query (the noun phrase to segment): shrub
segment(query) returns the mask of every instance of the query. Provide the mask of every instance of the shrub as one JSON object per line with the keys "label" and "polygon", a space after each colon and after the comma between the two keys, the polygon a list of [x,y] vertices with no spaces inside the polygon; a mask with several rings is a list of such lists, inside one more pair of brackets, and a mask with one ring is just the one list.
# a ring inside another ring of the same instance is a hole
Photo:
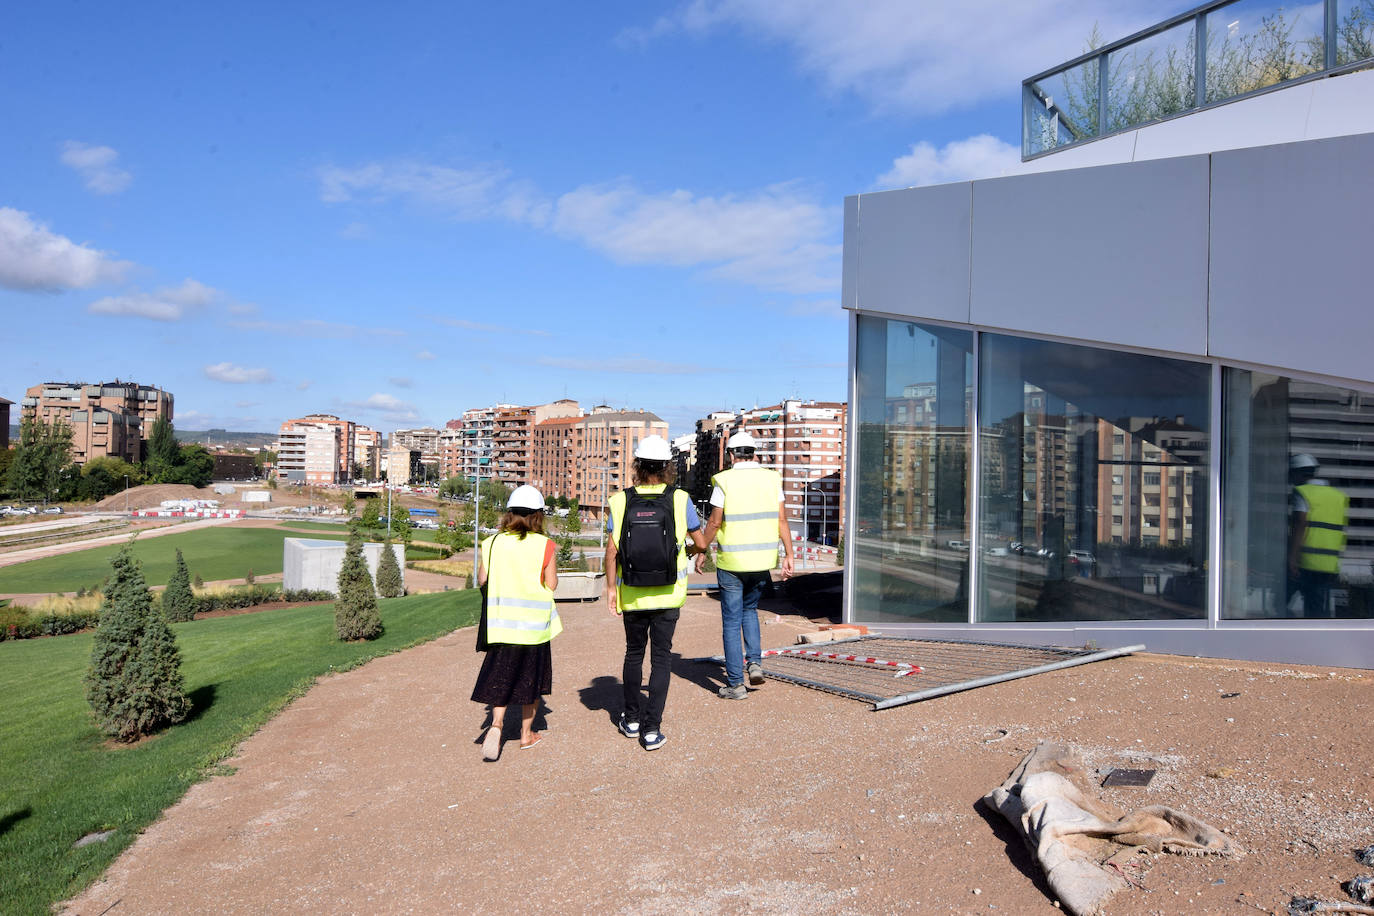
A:
{"label": "shrub", "polygon": [[202,589],[206,586],[199,573],[194,576],[192,583],[195,589]]}
{"label": "shrub", "polygon": [[391,542],[389,538],[384,544],[379,564],[376,583],[378,594],[384,598],[390,598],[401,597],[404,593],[401,573]]}
{"label": "shrub", "polygon": [[558,568],[566,568],[571,566],[573,558],[572,546],[572,542],[570,538],[564,537],[557,540],[558,546],[556,561]]}
{"label": "shrub", "polygon": [[163,612],[169,621],[184,621],[193,619],[196,612],[196,601],[191,587],[189,573],[180,548],[176,548],[174,571],[162,595],[161,601]]}
{"label": "shrub", "polygon": [[94,638],[90,668],[86,678],[86,695],[101,731],[121,741],[134,741],[164,726],[184,720],[191,706],[186,694],[175,637],[162,613],[154,606],[140,566],[128,544],[110,560],[115,574],[101,607],[101,621]]}
{"label": "shrub", "polygon": [[345,556],[338,578],[338,598],[335,604],[335,621],[338,638],[345,641],[368,640],[381,636],[382,629],[374,586],[363,555],[361,536],[355,531],[348,540]]}
{"label": "shrub", "polygon": [[245,579],[245,583],[250,586],[255,585],[255,577],[252,569],[250,567],[246,574]]}
{"label": "shrub", "polygon": [[336,596],[328,590],[293,589],[283,591],[281,595],[282,600],[289,602],[323,602],[332,601]]}
{"label": "shrub", "polygon": [[255,585],[238,587],[225,587],[205,592],[195,597],[195,613],[205,613],[225,609],[241,609],[271,602],[279,599],[279,589],[273,585]]}

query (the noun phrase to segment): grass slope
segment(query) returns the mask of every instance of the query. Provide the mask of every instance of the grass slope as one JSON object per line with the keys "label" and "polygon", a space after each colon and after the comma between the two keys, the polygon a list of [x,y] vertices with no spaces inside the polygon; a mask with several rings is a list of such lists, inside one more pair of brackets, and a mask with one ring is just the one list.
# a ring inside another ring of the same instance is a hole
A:
{"label": "grass slope", "polygon": [[[174,569],[176,548],[181,548],[192,576],[199,575],[206,581],[241,578],[251,569],[257,575],[283,572],[283,541],[293,533],[266,528],[243,528],[226,526],[135,541],[134,552],[142,564],[149,585],[165,585]],[[121,545],[112,545],[83,551],[35,560],[0,569],[0,593],[42,593],[72,591],[97,584],[110,572],[110,559]],[[346,531],[338,537],[321,539],[346,539]]]}
{"label": "grass slope", "polygon": [[[90,634],[0,643],[0,798],[0,910],[6,913],[47,913],[51,904],[72,896],[95,879],[132,840],[220,760],[322,674],[343,669],[477,622],[479,606],[475,591],[385,600],[380,604],[386,634],[370,644],[343,644],[333,636],[333,605],[287,609],[174,624],[183,660],[183,673],[195,707],[189,720],[135,747],[107,748],[92,722],[82,684],[93,644]],[[73,850],[73,842],[100,829],[116,831],[109,840]]]}

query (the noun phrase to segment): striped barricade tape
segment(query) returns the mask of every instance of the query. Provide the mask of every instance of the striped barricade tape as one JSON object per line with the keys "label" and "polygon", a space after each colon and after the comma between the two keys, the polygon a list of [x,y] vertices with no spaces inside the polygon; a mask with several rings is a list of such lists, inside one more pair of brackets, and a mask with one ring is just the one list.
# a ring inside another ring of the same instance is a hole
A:
{"label": "striped barricade tape", "polygon": [[773,649],[763,651],[762,656],[793,655],[803,657],[853,662],[870,665],[892,667],[900,669],[893,677],[902,677],[924,672],[922,667],[913,664],[870,657],[821,652],[817,650],[803,649]]}

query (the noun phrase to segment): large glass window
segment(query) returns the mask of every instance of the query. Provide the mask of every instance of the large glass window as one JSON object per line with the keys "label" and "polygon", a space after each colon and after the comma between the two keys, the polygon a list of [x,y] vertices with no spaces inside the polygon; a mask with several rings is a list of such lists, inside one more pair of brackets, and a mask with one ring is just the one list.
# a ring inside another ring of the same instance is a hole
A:
{"label": "large glass window", "polygon": [[1210,367],[1197,363],[984,333],[980,349],[981,536],[979,621],[1027,621],[1200,618],[1205,616],[1210,395]]}
{"label": "large glass window", "polygon": [[961,622],[968,620],[969,461],[972,371],[972,336],[970,332],[860,315],[856,343],[856,393],[858,428],[853,546],[854,610],[856,619]]}
{"label": "large glass window", "polygon": [[1223,467],[1224,533],[1223,618],[1374,618],[1374,394],[1240,369],[1226,369],[1224,375],[1224,423],[1226,447]]}

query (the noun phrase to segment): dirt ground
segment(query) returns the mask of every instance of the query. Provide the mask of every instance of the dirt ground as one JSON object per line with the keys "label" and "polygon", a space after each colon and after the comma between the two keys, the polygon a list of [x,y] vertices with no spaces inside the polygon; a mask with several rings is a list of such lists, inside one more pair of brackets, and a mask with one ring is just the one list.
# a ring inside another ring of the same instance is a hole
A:
{"label": "dirt ground", "polygon": [[[483,763],[479,747],[486,710],[467,700],[480,662],[471,628],[322,681],[241,747],[232,772],[197,785],[117,861],[102,880],[67,906],[70,913],[348,912],[765,913],[1055,913],[1056,908],[1018,837],[979,802],[1041,738],[1074,745],[1090,766],[1158,768],[1148,789],[1102,789],[1104,798],[1125,807],[1172,804],[1228,832],[1249,854],[1237,860],[1160,856],[1141,888],[1118,895],[1107,910],[1114,915],[1285,912],[1294,893],[1342,899],[1338,883],[1363,872],[1351,850],[1374,842],[1374,743],[1370,736],[1371,673],[1142,654],[1037,676],[880,712],[851,700],[771,680],[740,702],[716,698],[720,666],[696,660],[720,652],[719,614],[714,599],[691,597],[679,623],[663,748],[649,754],[616,732],[623,630],[599,602],[560,607],[567,630],[554,643],[554,691],[535,722],[547,738],[529,751],[508,736],[499,762]],[[778,608],[764,617],[764,646],[786,646],[816,623]]]}

